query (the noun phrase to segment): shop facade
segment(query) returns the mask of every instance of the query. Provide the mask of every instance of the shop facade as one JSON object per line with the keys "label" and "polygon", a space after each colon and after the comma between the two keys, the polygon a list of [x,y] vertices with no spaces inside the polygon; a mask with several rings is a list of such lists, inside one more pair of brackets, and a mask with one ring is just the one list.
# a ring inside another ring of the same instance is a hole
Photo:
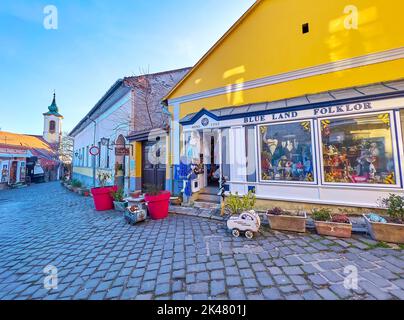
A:
{"label": "shop facade", "polygon": [[164,189],[166,181],[165,175],[167,127],[166,115],[161,106],[161,101],[164,95],[177,84],[180,79],[188,72],[188,68],[119,79],[71,132],[70,136],[74,138],[73,178],[81,181],[83,185],[90,187],[98,186],[97,172],[106,172],[112,177],[108,183],[123,188],[126,193],[142,189],[145,184],[158,184]]}
{"label": "shop facade", "polygon": [[86,116],[80,122],[72,131],[69,135],[74,138],[73,174],[72,178],[81,182],[83,186],[92,187],[98,186],[97,175],[100,172],[108,173],[111,176],[109,184],[115,184],[126,190],[129,188],[129,155],[118,154],[117,151],[129,147],[128,142],[125,137],[130,132],[130,121],[132,109],[132,95],[131,88],[124,85],[124,81],[121,79],[115,83]]}
{"label": "shop facade", "polygon": [[253,189],[259,199],[357,207],[377,207],[379,198],[384,197],[391,193],[404,193],[402,161],[403,157],[404,93],[403,97],[381,98],[376,100],[352,99],[341,104],[331,101],[320,104],[310,104],[283,109],[267,110],[268,103],[247,106],[254,112],[231,115],[237,108],[218,109],[212,112],[205,110],[185,118],[182,122],[182,146],[181,159],[203,168],[193,179],[199,187],[193,189],[197,193],[207,187],[215,188],[218,195],[220,184],[224,182],[225,191],[242,195]]}
{"label": "shop facade", "polygon": [[10,185],[21,183],[25,183],[26,173],[26,167],[27,159],[30,155],[29,151],[25,150],[9,148],[0,147],[0,189],[3,189]]}
{"label": "shop facade", "polygon": [[[403,139],[402,132],[404,85],[404,40],[395,32],[404,26],[396,13],[403,5],[398,1],[388,4],[382,1],[374,1],[370,10],[367,2],[338,0],[331,3],[312,0],[311,4],[289,0],[281,1],[266,1],[258,0],[203,57],[188,74],[166,97],[165,101],[172,115],[170,138],[170,164],[166,174],[173,182],[173,191],[177,194],[191,188],[192,201],[207,192],[220,195],[220,186],[229,192],[243,194],[254,189],[259,200],[353,207],[377,207],[378,199],[392,193],[403,193]],[[189,185],[182,174],[184,162],[192,167],[193,173]],[[358,17],[358,28],[349,28],[346,22]],[[344,9],[349,5],[357,9],[356,16]],[[372,27],[385,30],[383,35],[373,34]],[[384,14],[370,16],[372,10]],[[282,19],[287,14],[288,20]]]}

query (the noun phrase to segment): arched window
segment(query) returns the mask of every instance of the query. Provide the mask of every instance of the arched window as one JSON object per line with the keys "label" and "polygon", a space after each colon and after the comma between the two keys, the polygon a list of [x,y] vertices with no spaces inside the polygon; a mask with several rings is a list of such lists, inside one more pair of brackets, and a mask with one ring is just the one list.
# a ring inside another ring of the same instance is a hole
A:
{"label": "arched window", "polygon": [[49,122],[49,132],[51,133],[55,133],[56,129],[56,122],[52,120],[52,121]]}

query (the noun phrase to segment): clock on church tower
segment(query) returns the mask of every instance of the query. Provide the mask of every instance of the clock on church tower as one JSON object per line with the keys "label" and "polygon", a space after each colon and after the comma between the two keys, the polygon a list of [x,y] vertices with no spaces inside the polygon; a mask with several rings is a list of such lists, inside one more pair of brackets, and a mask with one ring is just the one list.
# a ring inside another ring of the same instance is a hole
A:
{"label": "clock on church tower", "polygon": [[48,143],[53,144],[58,144],[61,142],[62,134],[62,124],[63,116],[59,112],[58,107],[56,103],[56,95],[54,92],[52,104],[48,108],[48,112],[43,114],[44,118],[44,128],[43,137]]}

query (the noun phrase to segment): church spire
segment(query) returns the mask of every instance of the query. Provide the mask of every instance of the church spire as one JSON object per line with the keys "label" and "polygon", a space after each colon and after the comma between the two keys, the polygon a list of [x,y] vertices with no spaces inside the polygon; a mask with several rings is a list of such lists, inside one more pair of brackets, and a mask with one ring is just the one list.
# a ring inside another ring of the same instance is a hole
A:
{"label": "church spire", "polygon": [[50,112],[54,113],[58,113],[59,110],[58,109],[56,102],[56,94],[54,91],[53,95],[53,99],[52,104],[48,107],[49,111]]}
{"label": "church spire", "polygon": [[53,99],[51,104],[48,108],[48,112],[43,115],[53,115],[59,117],[63,117],[59,114],[59,110],[56,101],[56,95],[55,90],[53,94]]}

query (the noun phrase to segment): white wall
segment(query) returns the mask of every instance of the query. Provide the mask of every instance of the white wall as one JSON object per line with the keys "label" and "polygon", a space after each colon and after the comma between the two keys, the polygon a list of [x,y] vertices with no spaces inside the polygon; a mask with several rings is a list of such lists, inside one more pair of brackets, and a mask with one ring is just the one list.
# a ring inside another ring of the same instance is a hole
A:
{"label": "white wall", "polygon": [[[51,115],[47,116],[44,116],[44,131],[43,136],[46,141],[50,143],[56,143],[60,141],[62,130],[62,118],[54,116],[55,115]],[[55,133],[50,133],[49,131],[49,127],[50,121],[55,121],[56,126],[55,127]]]}
{"label": "white wall", "polygon": [[[109,138],[111,144],[114,143],[121,133],[125,138],[129,133],[129,121],[131,114],[131,92],[128,92],[116,102],[106,111],[101,115],[94,119],[96,121],[95,144],[97,147],[99,142],[101,142],[101,138]],[[92,168],[92,157],[87,153],[87,149],[94,145],[94,123],[90,122],[88,126],[74,137],[74,152],[83,155],[83,147],[84,149],[84,158],[80,159],[74,155],[74,160],[73,162],[75,170],[74,172],[82,174],[88,171],[91,173],[87,173],[92,177],[92,171],[87,170],[76,170],[80,168]],[[107,170],[114,174],[115,158],[115,150],[109,150],[109,167],[107,167],[107,146],[101,146],[101,156],[100,167],[98,164],[98,157],[96,157],[96,168]],[[126,167],[128,172],[129,165],[127,163]],[[110,145],[110,149],[114,149],[114,147]],[[114,99],[113,95],[110,99]]]}

